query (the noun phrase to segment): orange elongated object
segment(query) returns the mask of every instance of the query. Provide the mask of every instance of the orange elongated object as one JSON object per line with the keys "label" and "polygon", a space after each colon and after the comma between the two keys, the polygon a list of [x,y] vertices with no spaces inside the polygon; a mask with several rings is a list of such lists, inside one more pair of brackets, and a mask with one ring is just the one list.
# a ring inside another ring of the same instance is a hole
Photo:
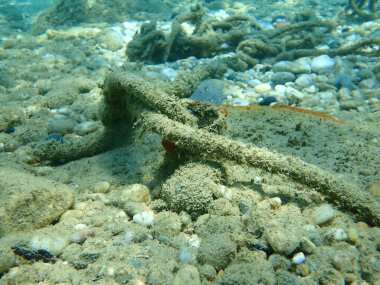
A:
{"label": "orange elongated object", "polygon": [[287,105],[273,105],[272,108],[277,109],[286,109],[298,112],[310,114],[318,117],[334,121],[335,122],[341,124],[345,122],[341,120],[339,120],[330,115],[310,110],[297,107],[295,107]]}

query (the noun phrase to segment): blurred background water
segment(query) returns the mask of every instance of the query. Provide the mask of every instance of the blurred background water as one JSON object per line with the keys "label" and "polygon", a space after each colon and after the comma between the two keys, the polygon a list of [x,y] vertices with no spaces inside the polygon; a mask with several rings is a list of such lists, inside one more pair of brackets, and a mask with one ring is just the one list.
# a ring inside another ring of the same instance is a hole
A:
{"label": "blurred background water", "polygon": [[42,1],[30,0],[0,0],[0,28],[1,36],[6,36],[6,32],[5,25],[12,28],[17,30],[24,31],[29,30],[32,22],[36,14],[53,4],[57,0],[46,0]]}

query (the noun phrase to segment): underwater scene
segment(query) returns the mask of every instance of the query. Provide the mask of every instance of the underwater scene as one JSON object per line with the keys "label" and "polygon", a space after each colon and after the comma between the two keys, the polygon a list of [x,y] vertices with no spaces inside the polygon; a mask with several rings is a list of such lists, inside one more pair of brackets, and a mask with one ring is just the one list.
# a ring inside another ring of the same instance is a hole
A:
{"label": "underwater scene", "polygon": [[380,284],[380,1],[374,0],[182,0],[0,0],[0,284],[49,284],[212,285],[313,285],[357,285]]}

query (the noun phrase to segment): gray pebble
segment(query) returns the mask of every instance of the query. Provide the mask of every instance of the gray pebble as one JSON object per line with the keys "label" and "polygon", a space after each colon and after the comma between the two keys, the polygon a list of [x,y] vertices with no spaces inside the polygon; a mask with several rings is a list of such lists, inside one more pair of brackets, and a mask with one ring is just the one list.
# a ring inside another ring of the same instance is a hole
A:
{"label": "gray pebble", "polygon": [[289,72],[275,72],[271,77],[271,81],[272,81],[274,85],[283,85],[288,82],[292,82],[295,80],[295,76],[293,73]]}
{"label": "gray pebble", "polygon": [[202,81],[198,87],[190,97],[192,100],[204,102],[209,102],[213,103],[217,105],[221,105],[222,101],[226,98],[223,92],[224,87],[224,83],[222,80],[214,79],[207,79],[203,81]]}
{"label": "gray pebble", "polygon": [[57,133],[61,135],[67,134],[72,132],[74,128],[74,123],[72,120],[65,117],[59,117],[50,121],[48,125],[48,132],[51,133]]}
{"label": "gray pebble", "polygon": [[314,82],[313,77],[309,74],[302,74],[296,79],[295,83],[299,86],[303,88],[305,88],[309,87],[314,84]]}

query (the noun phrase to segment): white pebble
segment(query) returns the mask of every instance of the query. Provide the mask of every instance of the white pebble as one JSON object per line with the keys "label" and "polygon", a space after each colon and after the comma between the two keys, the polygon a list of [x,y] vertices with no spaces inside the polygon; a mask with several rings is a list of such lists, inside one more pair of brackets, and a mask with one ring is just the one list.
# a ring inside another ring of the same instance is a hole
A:
{"label": "white pebble", "polygon": [[261,94],[271,91],[272,89],[271,85],[268,83],[261,83],[263,84],[256,85],[254,88],[255,92],[258,92],[256,93]]}
{"label": "white pebble", "polygon": [[329,221],[334,218],[334,211],[332,207],[328,204],[325,204],[318,207],[314,210],[312,214],[312,218],[314,222],[316,225],[320,225]]}
{"label": "white pebble", "polygon": [[281,206],[282,202],[280,197],[274,197],[269,199],[269,204],[272,209],[279,209]]}
{"label": "white pebble", "polygon": [[282,85],[276,85],[274,89],[276,91],[284,95],[286,90],[286,86]]}
{"label": "white pebble", "polygon": [[337,241],[343,241],[347,239],[347,235],[343,229],[339,228],[335,231],[334,238]]}
{"label": "white pebble", "polygon": [[222,196],[228,200],[231,200],[232,198],[232,191],[227,187],[223,185],[220,187],[220,191],[222,195]]}
{"label": "white pebble", "polygon": [[149,226],[153,223],[154,217],[154,212],[152,211],[143,211],[143,212],[136,214],[133,217],[133,221],[138,224],[145,226]]}
{"label": "white pebble", "polygon": [[292,261],[292,263],[297,265],[302,263],[304,262],[306,258],[303,252],[298,252],[300,253],[297,253],[293,256]]}
{"label": "white pebble", "polygon": [[194,234],[192,235],[191,236],[188,241],[189,245],[194,248],[199,248],[201,240],[200,239],[198,236],[199,235]]}
{"label": "white pebble", "polygon": [[39,236],[37,235],[33,237],[29,243],[29,248],[33,250],[37,250],[42,249],[46,250],[52,253],[57,256],[61,254],[66,248],[69,244],[69,240],[67,237],[58,235],[52,235],[54,236],[47,235],[43,235]]}
{"label": "white pebble", "polygon": [[298,101],[303,99],[305,95],[301,92],[293,87],[287,86],[286,89],[286,95],[289,99],[290,100],[294,102],[298,102]]}
{"label": "white pebble", "polygon": [[88,226],[84,224],[79,224],[75,225],[74,229],[77,231],[83,230],[88,228]]}
{"label": "white pebble", "polygon": [[327,71],[332,68],[335,64],[335,60],[327,55],[322,55],[313,59],[311,63],[311,67],[312,71],[318,73],[322,72]]}

